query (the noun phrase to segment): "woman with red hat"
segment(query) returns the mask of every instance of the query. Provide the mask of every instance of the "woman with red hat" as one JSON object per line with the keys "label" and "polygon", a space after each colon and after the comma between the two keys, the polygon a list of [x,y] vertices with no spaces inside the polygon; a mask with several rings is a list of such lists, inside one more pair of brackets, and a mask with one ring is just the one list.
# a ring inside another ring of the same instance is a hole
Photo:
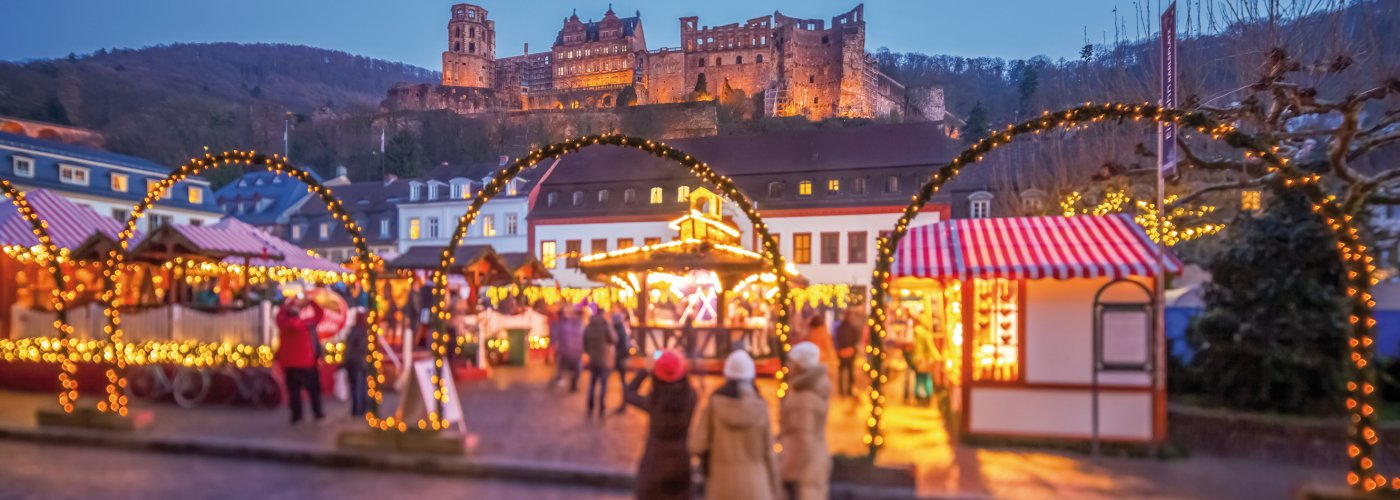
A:
{"label": "woman with red hat", "polygon": [[[638,470],[634,494],[639,500],[665,499],[691,499],[692,494],[690,453],[687,448],[690,422],[698,398],[688,379],[688,368],[685,358],[675,351],[665,350],[656,353],[650,374],[644,369],[639,370],[624,391],[624,401],[649,415],[648,436]],[[645,379],[652,379],[651,392],[646,395],[639,394],[640,387]]]}

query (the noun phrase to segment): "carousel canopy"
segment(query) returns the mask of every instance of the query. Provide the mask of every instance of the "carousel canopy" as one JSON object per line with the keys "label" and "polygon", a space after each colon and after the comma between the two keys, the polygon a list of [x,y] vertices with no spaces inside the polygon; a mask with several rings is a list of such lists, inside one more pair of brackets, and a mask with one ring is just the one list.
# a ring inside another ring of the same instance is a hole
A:
{"label": "carousel canopy", "polygon": [[[911,228],[897,249],[890,277],[943,278],[986,278],[1037,279],[1051,277],[1056,279],[1141,276],[1151,277],[1157,275],[1157,246],[1127,214],[1114,214],[1106,216],[1036,217],[952,220]],[[1181,272],[1182,263],[1168,252],[1165,261],[1167,273]]]}
{"label": "carousel canopy", "polygon": [[768,271],[768,265],[760,254],[735,246],[694,239],[685,239],[639,247],[634,247],[586,256],[580,260],[580,268],[591,280],[607,282],[609,276],[633,272],[637,273],[653,271],[680,273],[695,270],[710,270],[716,272],[727,283],[732,283],[748,275]]}
{"label": "carousel canopy", "polygon": [[[122,224],[114,219],[99,214],[91,208],[74,202],[47,190],[35,189],[26,193],[25,197],[41,219],[47,222],[49,235],[58,247],[71,250],[78,249],[93,233],[100,233],[114,241],[122,229]],[[0,209],[0,246],[18,246],[31,247],[39,244],[28,221],[24,220],[15,209]]]}

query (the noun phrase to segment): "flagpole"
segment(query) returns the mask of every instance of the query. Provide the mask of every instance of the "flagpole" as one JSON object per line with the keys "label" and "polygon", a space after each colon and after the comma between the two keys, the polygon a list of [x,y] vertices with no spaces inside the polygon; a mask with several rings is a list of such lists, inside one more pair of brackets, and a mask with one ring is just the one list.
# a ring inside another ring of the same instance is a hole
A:
{"label": "flagpole", "polygon": [[[1152,373],[1151,377],[1154,394],[1154,403],[1152,452],[1155,456],[1165,438],[1166,401],[1165,396],[1167,379],[1166,366],[1165,307],[1165,281],[1167,277],[1166,257],[1168,230],[1166,223],[1165,184],[1167,177],[1177,177],[1177,161],[1175,148],[1176,132],[1175,122],[1158,121],[1159,134],[1156,217],[1158,251],[1156,255],[1157,274],[1154,280],[1154,321],[1155,331],[1150,345],[1154,346]],[[1177,104],[1177,63],[1176,4],[1173,0],[1161,15],[1161,108],[1174,109]]]}

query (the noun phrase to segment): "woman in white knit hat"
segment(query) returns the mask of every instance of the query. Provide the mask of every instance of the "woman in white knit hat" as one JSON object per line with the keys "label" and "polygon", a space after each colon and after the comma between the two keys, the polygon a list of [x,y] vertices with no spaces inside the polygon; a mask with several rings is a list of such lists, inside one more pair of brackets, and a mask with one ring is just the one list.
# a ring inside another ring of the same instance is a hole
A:
{"label": "woman in white knit hat", "polygon": [[789,394],[780,403],[779,417],[780,421],[779,441],[782,449],[780,475],[790,499],[797,500],[827,499],[832,461],[827,447],[826,432],[831,386],[825,365],[820,362],[820,348],[811,342],[801,342],[794,346],[788,354],[791,373],[788,378]]}
{"label": "woman in white knit hat", "polygon": [[739,350],[730,354],[726,360],[723,371],[726,381],[710,398],[693,425],[690,435],[690,452],[700,456],[705,477],[705,497],[711,500],[744,499],[761,500],[774,500],[781,498],[779,478],[774,453],[770,419],[766,403],[759,395],[754,384],[755,371],[754,362],[747,352]]}

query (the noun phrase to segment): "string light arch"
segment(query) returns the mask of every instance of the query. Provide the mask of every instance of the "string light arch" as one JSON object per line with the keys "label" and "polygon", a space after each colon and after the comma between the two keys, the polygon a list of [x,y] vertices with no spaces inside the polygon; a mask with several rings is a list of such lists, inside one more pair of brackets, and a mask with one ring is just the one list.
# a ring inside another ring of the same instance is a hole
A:
{"label": "string light arch", "polygon": [[1264,182],[1275,190],[1293,189],[1302,192],[1311,202],[1313,211],[1326,222],[1336,236],[1338,252],[1347,274],[1344,279],[1349,302],[1349,321],[1352,326],[1348,339],[1350,378],[1347,387],[1346,407],[1351,417],[1347,454],[1349,462],[1348,485],[1369,493],[1382,488],[1400,493],[1400,476],[1389,477],[1374,470],[1373,451],[1379,440],[1376,430],[1375,400],[1376,374],[1371,362],[1374,354],[1374,300],[1372,295],[1376,266],[1351,216],[1320,186],[1321,176],[1296,170],[1271,147],[1227,124],[1219,123],[1205,114],[1147,104],[1108,103],[1090,104],[1055,112],[1045,112],[1042,116],[1006,127],[976,142],[931,176],[905,209],[892,231],[878,241],[876,265],[872,275],[869,362],[864,367],[871,380],[866,406],[869,415],[864,439],[872,459],[884,443],[882,417],[885,398],[880,389],[886,380],[884,371],[885,307],[890,291],[890,268],[898,243],[906,234],[913,219],[936,192],[964,168],[979,163],[985,154],[1026,134],[1036,134],[1061,127],[1112,120],[1155,121],[1161,123],[1174,123],[1186,130],[1207,134],[1214,140],[1245,151],[1246,158],[1257,158],[1270,166]]}
{"label": "string light arch", "polygon": [[62,266],[62,253],[48,233],[48,223],[40,217],[24,195],[7,180],[0,180],[0,189],[4,195],[16,208],[21,216],[31,226],[31,231],[38,240],[39,254],[33,261],[52,275],[55,284],[51,294],[51,303],[56,315],[53,325],[57,333],[57,341],[62,345],[55,349],[51,359],[57,359],[61,365],[59,376],[60,383],[59,404],[63,411],[70,413],[74,410],[78,395],[78,385],[76,377],[77,367],[72,354],[71,336],[73,329],[67,320],[66,304],[73,296],[66,291],[66,281]]}
{"label": "string light arch", "polygon": [[382,334],[379,319],[375,266],[379,258],[369,250],[361,229],[339,199],[310,173],[276,154],[270,156],[252,151],[233,150],[192,159],[149,188],[144,198],[134,207],[118,239],[118,244],[108,255],[103,264],[103,291],[101,295],[107,324],[104,329],[107,336],[103,357],[115,366],[107,369],[107,398],[97,404],[97,411],[126,415],[129,410],[124,370],[127,363],[127,348],[123,341],[117,300],[121,294],[120,269],[138,222],[149,208],[161,199],[164,192],[189,177],[230,165],[259,166],[276,175],[287,175],[301,182],[324,203],[334,219],[339,220],[350,236],[356,252],[356,274],[358,282],[368,297],[367,319],[369,324],[367,361],[375,368],[367,375],[367,390],[373,406],[366,416],[368,423],[375,428],[404,430],[404,426],[392,418],[381,419],[376,415],[383,393],[378,387],[385,381],[381,370],[384,354],[377,351],[377,338]]}
{"label": "string light arch", "polygon": [[789,343],[791,298],[785,263],[775,238],[771,235],[758,210],[729,177],[718,174],[705,163],[680,150],[649,139],[618,134],[605,133],[576,138],[536,149],[499,170],[491,181],[480,190],[465,214],[460,217],[454,232],[440,258],[439,268],[434,271],[434,305],[432,312],[436,319],[432,334],[432,350],[435,360],[434,384],[437,412],[430,415],[435,429],[446,424],[437,420],[447,402],[442,380],[443,360],[446,354],[446,336],[441,333],[443,324],[451,318],[451,310],[448,304],[447,281],[448,270],[455,261],[456,251],[483,206],[502,191],[510,181],[547,158],[556,159],[587,147],[603,145],[638,149],[649,154],[669,160],[669,164],[685,168],[743,211],[762,241],[762,254],[776,278],[778,292],[776,298],[778,316],[775,327],[781,346],[779,357],[783,365],[776,375],[779,381],[778,396],[783,398],[787,391],[786,353],[791,347]]}

